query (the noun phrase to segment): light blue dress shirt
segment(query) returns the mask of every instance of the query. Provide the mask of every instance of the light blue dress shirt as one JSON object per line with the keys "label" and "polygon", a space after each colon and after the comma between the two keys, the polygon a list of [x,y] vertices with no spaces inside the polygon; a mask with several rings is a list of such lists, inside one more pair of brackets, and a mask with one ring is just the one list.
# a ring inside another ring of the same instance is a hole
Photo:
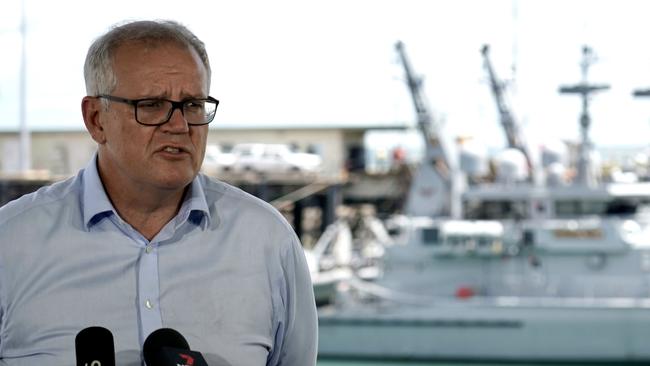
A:
{"label": "light blue dress shirt", "polygon": [[0,208],[0,365],[73,365],[75,361],[74,338],[80,330],[93,325],[103,326],[113,332],[117,365],[141,365],[141,346],[150,333],[161,327],[174,328],[184,335],[193,350],[201,352],[210,366],[255,366],[266,365],[307,366],[316,364],[317,320],[312,287],[303,251],[293,230],[283,217],[268,204],[236,188],[199,174],[191,184],[178,213],[150,242],[120,218],[103,189],[94,160],[76,176],[27,195]]}

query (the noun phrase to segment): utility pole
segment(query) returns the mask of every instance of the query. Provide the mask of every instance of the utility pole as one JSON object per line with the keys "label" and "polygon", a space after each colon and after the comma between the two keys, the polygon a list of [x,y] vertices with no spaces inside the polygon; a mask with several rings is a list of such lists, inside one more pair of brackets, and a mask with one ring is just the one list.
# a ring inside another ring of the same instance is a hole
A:
{"label": "utility pole", "polygon": [[22,1],[20,30],[21,36],[21,59],[19,75],[19,124],[20,134],[19,168],[22,173],[25,173],[31,169],[31,136],[27,126],[27,82],[26,78],[27,70],[27,54],[26,49],[27,29],[27,25],[25,4],[25,0]]}

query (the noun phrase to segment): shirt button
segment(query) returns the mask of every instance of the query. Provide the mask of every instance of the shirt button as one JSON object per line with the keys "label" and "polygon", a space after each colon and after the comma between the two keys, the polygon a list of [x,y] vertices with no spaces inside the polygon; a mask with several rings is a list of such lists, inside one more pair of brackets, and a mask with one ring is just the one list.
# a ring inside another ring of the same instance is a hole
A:
{"label": "shirt button", "polygon": [[153,250],[153,245],[149,244],[145,246],[145,252],[148,254],[152,252]]}
{"label": "shirt button", "polygon": [[147,309],[151,309],[153,308],[153,304],[148,298],[145,302],[145,306]]}

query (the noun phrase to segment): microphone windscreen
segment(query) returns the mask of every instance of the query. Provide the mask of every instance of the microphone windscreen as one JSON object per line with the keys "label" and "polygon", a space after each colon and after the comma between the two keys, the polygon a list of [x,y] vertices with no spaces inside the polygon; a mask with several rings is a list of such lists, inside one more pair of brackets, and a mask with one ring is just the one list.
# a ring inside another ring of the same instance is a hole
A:
{"label": "microphone windscreen", "polygon": [[182,350],[190,350],[189,345],[185,338],[176,330],[169,328],[161,328],[151,333],[146,339],[143,345],[143,356],[148,366],[164,365],[165,360],[163,350],[163,348],[174,348]]}
{"label": "microphone windscreen", "polygon": [[107,366],[115,366],[115,353],[113,335],[108,329],[97,326],[93,326],[84,329],[79,332],[75,338],[76,361],[78,366],[96,365]]}

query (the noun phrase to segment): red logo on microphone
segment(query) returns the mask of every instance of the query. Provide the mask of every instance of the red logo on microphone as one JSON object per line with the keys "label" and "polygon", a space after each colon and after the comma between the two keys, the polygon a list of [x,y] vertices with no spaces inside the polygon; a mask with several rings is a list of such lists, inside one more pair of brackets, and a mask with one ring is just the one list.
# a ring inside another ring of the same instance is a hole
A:
{"label": "red logo on microphone", "polygon": [[179,353],[179,357],[185,360],[185,365],[182,366],[192,366],[194,363],[194,358],[189,355]]}

